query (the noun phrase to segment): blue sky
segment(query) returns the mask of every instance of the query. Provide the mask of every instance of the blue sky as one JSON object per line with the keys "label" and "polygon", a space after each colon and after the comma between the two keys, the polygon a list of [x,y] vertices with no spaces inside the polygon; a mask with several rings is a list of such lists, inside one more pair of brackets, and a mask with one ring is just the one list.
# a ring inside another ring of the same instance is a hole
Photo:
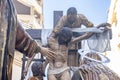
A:
{"label": "blue sky", "polygon": [[43,0],[43,5],[44,3],[43,7],[44,21],[44,27],[47,28],[53,28],[53,11],[56,10],[62,10],[64,15],[66,15],[66,12],[69,7],[76,7],[78,12],[78,13],[82,13],[83,14],[91,21],[96,25],[102,23],[102,22],[106,22],[107,20],[107,12],[109,8],[110,4],[110,1],[112,0]]}

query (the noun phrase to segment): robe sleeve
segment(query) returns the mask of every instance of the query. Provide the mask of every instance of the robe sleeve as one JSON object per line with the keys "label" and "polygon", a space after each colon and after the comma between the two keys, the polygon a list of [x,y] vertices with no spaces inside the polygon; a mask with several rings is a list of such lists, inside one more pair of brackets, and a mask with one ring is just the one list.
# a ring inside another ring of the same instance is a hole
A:
{"label": "robe sleeve", "polygon": [[18,23],[16,37],[16,42],[15,49],[21,52],[27,56],[28,57],[32,57],[32,56],[35,52],[38,46],[36,41],[32,39],[28,33],[23,29],[20,23]]}

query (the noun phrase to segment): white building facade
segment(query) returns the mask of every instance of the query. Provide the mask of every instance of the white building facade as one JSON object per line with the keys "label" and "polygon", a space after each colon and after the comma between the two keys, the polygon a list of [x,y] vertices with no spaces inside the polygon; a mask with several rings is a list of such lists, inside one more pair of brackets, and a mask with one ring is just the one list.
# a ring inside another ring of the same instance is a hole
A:
{"label": "white building facade", "polygon": [[108,64],[109,67],[117,73],[118,73],[119,77],[120,75],[120,67],[119,69],[120,63],[119,65],[120,57],[120,0],[111,0],[110,9],[109,7],[108,16],[108,21],[112,26],[111,25],[112,33],[111,48],[112,50],[110,52],[109,51],[107,55],[111,60],[110,64]]}

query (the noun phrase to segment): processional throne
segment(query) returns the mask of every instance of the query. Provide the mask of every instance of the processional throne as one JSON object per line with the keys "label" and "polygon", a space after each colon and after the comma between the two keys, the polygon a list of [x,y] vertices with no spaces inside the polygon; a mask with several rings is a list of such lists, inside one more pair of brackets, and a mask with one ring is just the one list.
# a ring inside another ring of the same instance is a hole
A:
{"label": "processional throne", "polygon": [[[82,52],[84,51],[80,49],[84,47],[82,45],[81,47],[81,42],[77,42],[79,43],[75,43],[70,46],[69,45],[68,52],[68,66],[78,67],[80,63],[79,61],[80,55],[78,52],[79,52],[83,51]],[[106,36],[104,36],[103,35],[105,34],[100,35],[99,32],[100,33],[99,29],[98,32],[95,32],[99,34],[97,34],[93,36],[88,40],[87,41],[90,49],[95,50],[95,48],[98,52],[100,49],[99,45],[100,46],[103,46],[104,44],[104,43],[103,41],[103,45],[101,45],[97,44],[103,40],[99,38],[101,38],[105,38]],[[45,44],[47,43],[44,38],[48,38],[47,37],[47,36],[45,37],[45,34],[50,34],[48,33],[52,30],[48,29],[43,29],[39,30],[35,31],[37,30],[28,30],[28,33],[30,33],[30,36],[31,34],[34,39],[40,38],[38,39],[41,40],[43,39],[43,43],[41,44]],[[61,17],[63,16],[63,11],[54,11],[54,26],[55,26],[60,18]],[[91,30],[89,29],[86,30],[82,29],[80,31],[80,28],[76,28],[78,29],[73,29],[73,37],[76,37],[86,32],[87,31]],[[111,38],[111,31],[107,32],[110,33],[109,35],[108,33],[107,38],[105,40],[105,44],[107,44],[107,46],[108,47],[104,46],[105,47],[107,48],[101,52],[103,52],[108,49],[110,49],[110,44],[109,46],[108,42],[109,44],[108,39],[112,39]],[[23,66],[22,71],[23,71],[25,64],[26,59],[24,55],[23,62]],[[40,60],[44,61],[43,57],[39,58],[41,59],[35,59],[35,61],[40,61]],[[29,31],[33,32],[37,32],[35,33],[34,34],[34,35],[29,32]],[[94,41],[98,36],[99,40]],[[44,34],[44,37],[42,37],[42,34]],[[96,41],[96,45],[92,45],[95,44]],[[103,36],[101,37],[99,36]],[[78,34],[79,33],[81,34]],[[36,36],[37,35],[39,36]]]}

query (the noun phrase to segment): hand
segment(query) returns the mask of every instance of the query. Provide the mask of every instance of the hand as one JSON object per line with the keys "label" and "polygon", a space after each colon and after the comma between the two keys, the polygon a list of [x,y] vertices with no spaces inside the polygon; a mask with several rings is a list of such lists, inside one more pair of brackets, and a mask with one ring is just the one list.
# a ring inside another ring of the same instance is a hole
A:
{"label": "hand", "polygon": [[97,28],[104,27],[108,26],[111,27],[111,24],[109,23],[104,23],[97,25]]}
{"label": "hand", "polygon": [[39,45],[37,50],[44,56],[49,60],[53,61],[57,55],[56,56],[55,52],[51,51],[49,48],[41,47],[40,48]]}
{"label": "hand", "polygon": [[106,31],[112,28],[110,28],[111,26],[111,24],[109,23],[104,23],[100,24],[96,27],[104,31]]}

